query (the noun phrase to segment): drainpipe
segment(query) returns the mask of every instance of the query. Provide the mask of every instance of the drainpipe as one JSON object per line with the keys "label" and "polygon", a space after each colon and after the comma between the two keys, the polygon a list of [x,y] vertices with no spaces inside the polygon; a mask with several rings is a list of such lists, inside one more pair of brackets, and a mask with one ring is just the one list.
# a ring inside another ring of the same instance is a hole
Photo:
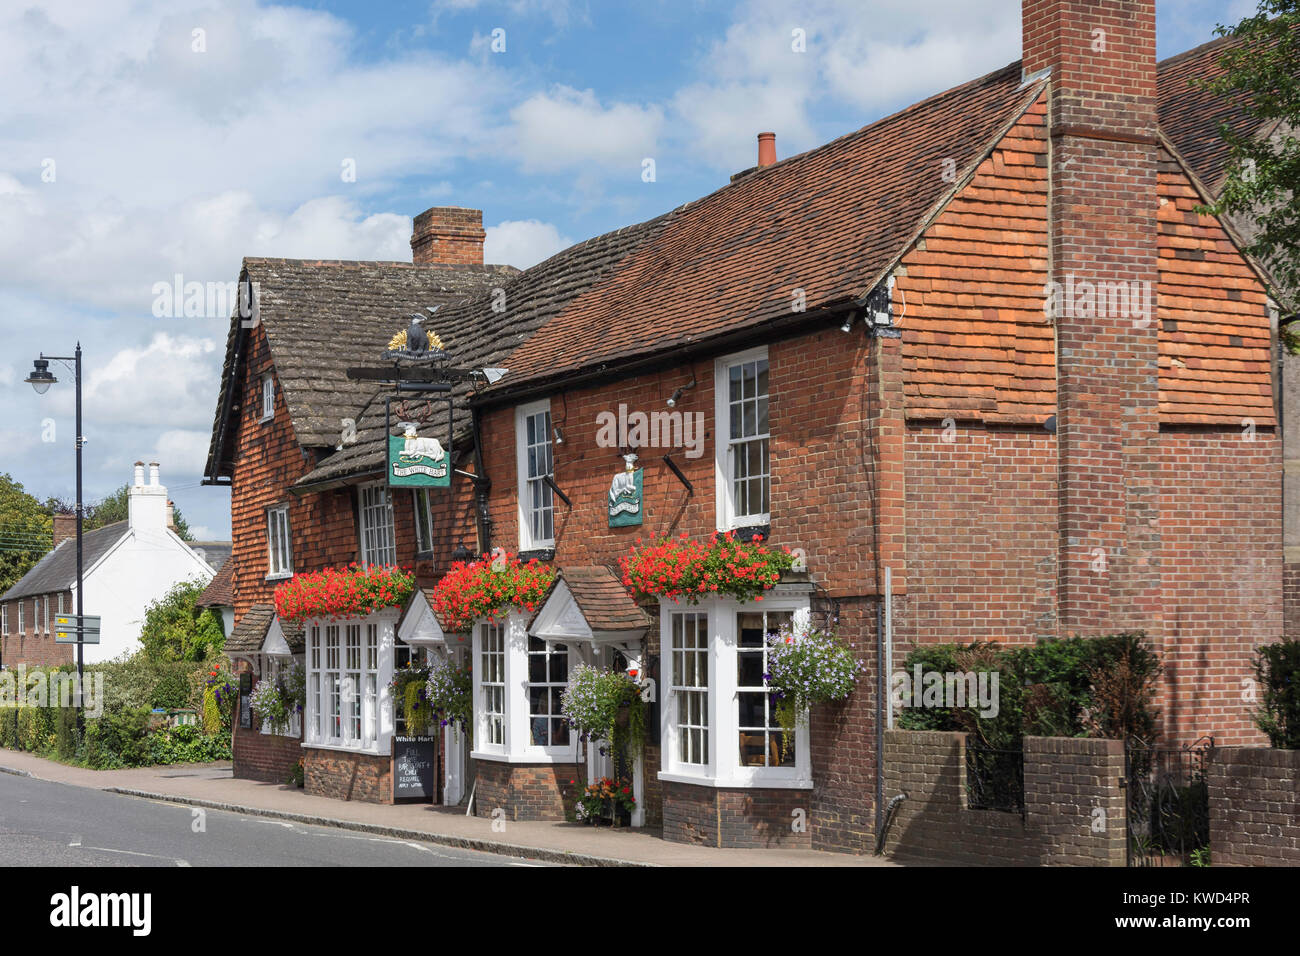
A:
{"label": "drainpipe", "polygon": [[883,755],[885,708],[884,694],[886,685],[885,674],[883,599],[878,599],[876,628],[877,632],[877,700],[875,730],[876,771],[875,776],[875,831],[878,836],[882,833],[884,822],[884,778]]}
{"label": "drainpipe", "polygon": [[476,530],[480,546],[478,550],[479,554],[491,552],[491,523],[489,503],[490,480],[485,473],[481,448],[481,413],[479,407],[471,406],[474,466],[476,476],[473,482],[474,486],[476,521]]}

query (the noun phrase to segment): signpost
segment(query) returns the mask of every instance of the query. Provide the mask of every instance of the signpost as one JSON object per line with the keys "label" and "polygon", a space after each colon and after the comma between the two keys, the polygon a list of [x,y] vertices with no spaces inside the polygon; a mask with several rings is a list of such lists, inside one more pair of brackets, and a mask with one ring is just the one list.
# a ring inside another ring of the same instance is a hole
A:
{"label": "signpost", "polygon": [[89,615],[56,615],[55,620],[55,643],[60,644],[100,644],[101,617]]}

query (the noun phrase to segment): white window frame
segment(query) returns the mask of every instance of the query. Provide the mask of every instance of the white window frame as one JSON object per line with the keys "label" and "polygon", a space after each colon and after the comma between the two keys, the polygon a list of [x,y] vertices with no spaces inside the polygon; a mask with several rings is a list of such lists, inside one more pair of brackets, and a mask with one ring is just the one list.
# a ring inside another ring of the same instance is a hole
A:
{"label": "white window frame", "polygon": [[[715,455],[716,521],[718,531],[729,531],[739,527],[757,526],[770,524],[772,455],[771,450],[770,399],[772,392],[772,385],[770,361],[767,346],[763,346],[722,357],[715,362]],[[738,513],[735,506],[733,441],[730,436],[730,411],[729,376],[731,367],[766,359],[769,363],[768,378],[769,421],[767,432],[743,441],[751,441],[764,437],[768,442],[768,512],[747,514]]]}
{"label": "white window frame", "polygon": [[0,636],[8,636],[10,631],[8,613],[8,604],[0,604]]}
{"label": "white window frame", "polygon": [[[533,723],[538,717],[532,713],[531,691],[535,688],[546,687],[548,700],[547,713],[542,718],[548,720],[548,738],[558,717],[565,727],[555,694],[557,686],[562,690],[568,685],[574,664],[576,649],[572,643],[557,641],[548,641],[529,635],[526,639],[524,667],[524,711],[527,717],[527,745],[530,750],[540,750],[549,756],[558,756],[574,752],[575,730],[568,728],[568,742],[563,744],[550,744],[538,745],[533,742]],[[550,667],[552,658],[557,652],[566,655],[563,679],[559,681],[551,680]],[[531,665],[534,656],[544,657],[546,672],[542,681],[532,682]],[[533,641],[540,641],[544,648],[536,651],[533,647]]]}
{"label": "white window frame", "polygon": [[[809,621],[810,608],[807,596],[775,597],[769,592],[763,601],[742,603],[726,598],[704,599],[696,606],[685,606],[661,599],[660,639],[663,656],[661,720],[661,780],[727,788],[811,789],[812,785],[810,738],[806,719],[796,729],[794,766],[745,767],[740,765],[738,707],[737,613],[793,611],[796,624]],[[673,615],[706,613],[707,617],[709,681],[708,690],[708,763],[688,764],[678,759],[677,705],[672,658]]]}
{"label": "white window frame", "polygon": [[[290,656],[262,654],[261,679],[277,680],[293,666],[294,662],[303,663],[299,656]],[[273,729],[269,719],[263,719],[260,728],[261,735],[291,737],[296,739],[301,737],[304,713],[290,714],[290,719],[286,728],[278,731]]]}
{"label": "white window frame", "polygon": [[62,616],[65,612],[64,594],[61,591],[58,595],[57,610],[58,615]]}
{"label": "white window frame", "polygon": [[291,578],[293,574],[293,563],[290,509],[288,505],[269,507],[266,512],[267,518],[268,572],[265,580],[277,580]]}
{"label": "white window frame", "polygon": [[264,373],[261,378],[261,399],[262,411],[259,422],[266,422],[272,420],[274,416],[274,407],[275,391],[274,378],[271,373]]}
{"label": "white window frame", "polygon": [[[477,622],[472,632],[473,690],[475,730],[471,758],[505,762],[550,764],[557,763],[574,763],[577,759],[577,734],[571,731],[568,745],[532,745],[529,699],[529,644],[527,626],[530,615],[513,611],[497,624],[503,636],[503,730],[501,743],[491,742],[488,732],[488,716],[484,705],[486,668],[483,654],[488,622]],[[580,659],[574,642],[560,640],[568,649],[567,669],[569,676]]]}
{"label": "white window frame", "polygon": [[42,610],[42,597],[38,595],[32,598],[33,614],[33,635],[40,635],[42,628],[41,612]]}
{"label": "white window frame", "polygon": [[[391,492],[386,483],[380,480],[358,486],[357,497],[360,563],[365,567],[395,565],[397,561],[395,527]],[[382,495],[382,503],[377,503],[372,499],[375,494]],[[377,516],[382,519],[380,523],[374,523]]]}
{"label": "white window frame", "polygon": [[551,513],[551,535],[547,537],[533,534],[533,519],[535,511],[531,503],[531,487],[534,482],[540,482],[540,477],[529,478],[529,445],[527,439],[527,424],[529,419],[542,413],[546,414],[545,443],[551,462],[550,476],[554,474],[554,450],[549,398],[517,407],[515,419],[518,515],[520,550],[525,551],[552,547],[554,543],[555,515],[555,497],[550,487],[544,483],[540,483],[541,493],[550,506],[544,504],[541,510],[549,509]]}
{"label": "white window frame", "polygon": [[[433,521],[430,491],[425,488],[412,489],[412,501],[416,546],[416,553],[421,556],[432,556],[434,547]],[[423,519],[424,533],[420,529]]]}
{"label": "white window frame", "polygon": [[17,603],[18,610],[17,631],[19,635],[25,635],[25,622],[24,603],[22,599],[20,598]]}
{"label": "white window frame", "polygon": [[51,602],[50,595],[44,595],[44,621],[46,634],[49,635],[53,630],[51,620]]}
{"label": "white window frame", "polygon": [[[307,683],[307,701],[304,717],[306,728],[304,746],[386,756],[390,753],[394,724],[393,698],[390,684],[394,671],[396,611],[388,609],[367,616],[330,620],[310,620],[305,622]],[[350,656],[353,634],[356,638],[356,657]],[[349,679],[356,682],[350,693],[346,683]],[[336,653],[331,654],[331,644],[336,640]]]}

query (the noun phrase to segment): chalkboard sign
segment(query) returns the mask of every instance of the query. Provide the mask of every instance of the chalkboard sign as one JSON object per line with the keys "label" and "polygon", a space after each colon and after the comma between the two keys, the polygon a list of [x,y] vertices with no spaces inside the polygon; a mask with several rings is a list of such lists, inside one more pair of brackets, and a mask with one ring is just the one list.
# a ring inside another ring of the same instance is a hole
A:
{"label": "chalkboard sign", "polygon": [[393,740],[392,765],[393,800],[416,800],[431,801],[435,798],[436,772],[436,736],[395,736]]}
{"label": "chalkboard sign", "polygon": [[252,683],[252,674],[246,671],[239,674],[239,688],[240,692],[239,703],[239,724],[241,728],[252,729],[252,705],[251,701]]}

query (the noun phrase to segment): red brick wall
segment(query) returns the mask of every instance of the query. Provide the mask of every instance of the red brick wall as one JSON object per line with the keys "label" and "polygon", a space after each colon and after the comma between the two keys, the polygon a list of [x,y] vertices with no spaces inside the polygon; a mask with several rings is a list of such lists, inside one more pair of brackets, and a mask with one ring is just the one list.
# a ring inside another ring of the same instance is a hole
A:
{"label": "red brick wall", "polygon": [[361,802],[387,804],[392,802],[391,757],[348,753],[340,751],[306,747],[301,750],[304,760],[304,788],[307,793],[345,800],[356,800]]}
{"label": "red brick wall", "polygon": [[1262,742],[1250,718],[1255,704],[1244,695],[1247,680],[1253,680],[1253,648],[1277,640],[1282,630],[1282,576],[1280,443],[1272,430],[1258,430],[1250,442],[1241,434],[1205,428],[1166,430],[1161,437],[1162,462],[1160,523],[1163,547],[1160,566],[1164,607],[1163,675],[1165,733],[1182,744],[1209,733],[1221,747]]}
{"label": "red brick wall", "polygon": [[519,764],[479,759],[475,761],[476,773],[474,810],[477,816],[491,818],[497,810],[504,810],[504,819],[510,821],[538,820],[559,822],[572,812],[583,783],[583,768],[575,764]]}
{"label": "red brick wall", "polygon": [[807,848],[811,846],[810,830],[799,821],[807,821],[810,794],[803,790],[769,789],[725,789],[674,782],[664,782],[663,838],[673,842],[732,848]]}
{"label": "red brick wall", "polygon": [[[55,643],[53,619],[58,614],[58,594],[49,594],[50,613],[47,620],[44,608],[45,595],[38,596],[41,603],[39,632],[34,627],[35,618],[32,596],[11,600],[0,606],[0,613],[8,617],[8,636],[0,640],[0,662],[10,667],[23,663],[32,666],[56,666],[75,662],[75,645]],[[65,614],[75,611],[71,592],[63,592]],[[23,603],[24,633],[18,632],[18,604]]]}
{"label": "red brick wall", "polygon": [[233,763],[234,777],[284,785],[290,779],[293,769],[304,756],[301,738],[264,734],[256,729],[245,729],[238,726],[237,721],[233,733]]}

